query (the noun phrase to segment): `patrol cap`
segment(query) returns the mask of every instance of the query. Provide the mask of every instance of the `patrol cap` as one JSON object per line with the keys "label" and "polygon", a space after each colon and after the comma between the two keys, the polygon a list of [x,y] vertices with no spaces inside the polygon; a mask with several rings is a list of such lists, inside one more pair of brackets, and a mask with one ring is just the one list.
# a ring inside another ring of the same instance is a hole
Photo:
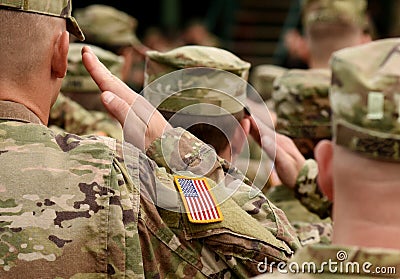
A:
{"label": "patrol cap", "polygon": [[52,16],[56,17],[65,18],[67,23],[67,30],[72,34],[76,36],[79,40],[83,41],[85,38],[75,18],[71,16],[72,5],[71,0],[0,0],[0,9],[8,9],[17,11],[22,12],[26,12],[39,14]]}
{"label": "patrol cap", "polygon": [[332,107],[333,119],[333,134],[335,143],[374,158],[400,162],[400,39],[382,39],[370,43],[341,50],[334,53],[331,59],[332,79],[330,99]]}
{"label": "patrol cap", "polygon": [[368,24],[367,15],[366,17],[367,1],[365,0],[303,0],[302,7],[303,17],[303,21],[304,27],[314,23],[319,22],[325,22],[336,23],[340,22],[350,24],[354,24],[363,28],[367,28]]}
{"label": "patrol cap", "polygon": [[293,138],[305,138],[316,139],[331,138],[331,112],[329,98],[329,89],[331,78],[330,70],[326,69],[312,69],[306,70],[296,69],[292,69],[287,71],[281,76],[276,79],[274,83],[274,90],[272,96],[277,114],[277,125],[276,130],[281,133]]}
{"label": "patrol cap", "polygon": [[109,51],[103,49],[96,46],[86,44],[78,43],[71,43],[68,54],[68,64],[67,73],[62,83],[61,91],[66,92],[75,92],[79,93],[90,92],[100,92],[98,87],[84,66],[82,61],[81,48],[86,45],[90,46],[93,51],[99,59],[110,71],[110,72],[119,77],[120,77],[124,60],[122,56],[119,56]]}
{"label": "patrol cap", "polygon": [[[230,52],[221,48],[193,45],[188,45],[171,50],[167,52],[149,51],[146,52],[146,60],[144,89],[144,96],[155,106],[162,110],[170,112],[178,112],[190,105],[207,103],[215,106],[215,110],[210,109],[210,106],[197,106],[198,109],[189,110],[185,110],[185,114],[200,115],[206,115],[210,116],[215,115],[233,114],[243,110],[246,97],[246,87],[250,64],[242,60]],[[160,99],[165,100],[159,104]],[[160,88],[165,88],[162,90],[157,90]]]}
{"label": "patrol cap", "polygon": [[136,29],[138,24],[136,19],[128,14],[113,7],[105,5],[95,4],[96,5],[91,5],[84,8],[77,9],[73,12],[75,17],[79,23],[87,38],[87,41],[93,44],[102,44],[110,46],[117,46],[134,45],[141,44],[135,34]]}
{"label": "patrol cap", "polygon": [[286,68],[275,65],[269,64],[262,64],[264,65],[259,65],[254,68],[251,72],[250,77],[250,82],[252,85],[260,95],[264,101],[270,99],[273,91],[273,86],[274,80],[284,74],[287,70]]}

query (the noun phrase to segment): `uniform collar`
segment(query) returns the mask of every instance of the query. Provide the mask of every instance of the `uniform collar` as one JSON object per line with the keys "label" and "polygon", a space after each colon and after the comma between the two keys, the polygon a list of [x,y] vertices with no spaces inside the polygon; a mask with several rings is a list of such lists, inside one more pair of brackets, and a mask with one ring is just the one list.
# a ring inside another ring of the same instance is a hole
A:
{"label": "uniform collar", "polygon": [[10,101],[0,101],[0,120],[13,120],[20,121],[28,123],[41,124],[43,124],[40,120],[33,112],[23,105],[19,103],[17,103]]}

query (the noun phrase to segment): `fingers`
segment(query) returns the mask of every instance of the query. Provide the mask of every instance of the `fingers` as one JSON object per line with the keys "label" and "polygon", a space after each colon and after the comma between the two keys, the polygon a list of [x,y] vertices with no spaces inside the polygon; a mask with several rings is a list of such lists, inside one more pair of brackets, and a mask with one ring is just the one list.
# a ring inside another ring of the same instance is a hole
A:
{"label": "fingers", "polygon": [[130,107],[127,102],[126,102],[120,98],[116,95],[108,91],[106,91],[101,95],[102,101],[105,107],[121,124],[123,127],[126,118],[129,112]]}
{"label": "fingers", "polygon": [[121,124],[124,128],[124,140],[132,144],[137,147],[143,151],[145,150],[147,141],[152,141],[154,137],[151,138],[151,140],[147,138],[146,134],[147,128],[146,124],[142,121],[125,101],[116,95],[108,91],[106,91],[101,95],[103,103],[106,108]]}
{"label": "fingers", "polygon": [[122,81],[115,76],[101,63],[97,57],[93,52],[90,47],[84,46],[82,49],[82,60],[84,65],[91,76],[96,83],[99,87],[101,91],[111,91],[127,102],[128,104],[132,104],[138,95],[132,90]]}

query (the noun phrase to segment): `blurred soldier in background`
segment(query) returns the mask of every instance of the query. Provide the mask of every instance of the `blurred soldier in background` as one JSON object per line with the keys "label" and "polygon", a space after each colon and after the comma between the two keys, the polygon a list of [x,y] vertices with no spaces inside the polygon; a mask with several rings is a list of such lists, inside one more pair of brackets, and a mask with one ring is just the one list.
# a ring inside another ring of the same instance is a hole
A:
{"label": "blurred soldier in background", "polygon": [[[67,73],[62,83],[61,92],[58,97],[50,112],[49,123],[50,128],[57,131],[63,130],[67,132],[80,135],[89,134],[94,134],[113,137],[122,141],[122,128],[118,121],[107,113],[101,100],[99,88],[89,75],[82,62],[81,49],[86,44],[76,43],[71,43],[69,48]],[[89,45],[100,60],[115,76],[120,77],[124,58],[113,53],[92,45]]]}
{"label": "blurred soldier in background", "polygon": [[[333,75],[330,93],[332,108],[333,142],[323,141],[317,145],[316,154],[319,170],[319,184],[327,196],[333,200],[334,225],[333,245],[308,247],[298,251],[293,260],[299,267],[306,263],[313,263],[321,272],[311,275],[318,278],[377,278],[377,274],[381,273],[382,278],[398,278],[400,247],[398,239],[400,229],[399,202],[399,135],[399,85],[400,71],[399,65],[400,39],[383,39],[361,46],[344,49],[333,54],[331,65]],[[309,274],[290,274],[280,275],[277,271],[274,277],[269,273],[265,278],[303,278],[310,278]],[[352,265],[359,268],[333,268],[326,263],[332,259],[344,266]]]}
{"label": "blurred soldier in background", "polygon": [[[371,41],[370,30],[370,22],[366,12],[367,4],[366,0],[305,0],[302,3],[302,20],[305,36],[302,40],[308,53],[308,64],[311,69],[316,68],[328,69],[329,65],[329,60],[333,52],[342,48],[363,44]],[[318,214],[322,219],[330,216],[330,209],[331,205],[319,191],[315,180],[317,172],[311,171],[316,168],[315,161],[309,160],[306,164],[297,178],[295,183],[284,184],[300,187],[296,192],[302,203],[305,203],[310,210]],[[323,138],[313,134],[309,140],[306,136],[300,137],[291,135],[286,131],[286,135],[293,138],[296,137],[297,146],[302,148],[301,152],[308,158],[313,158],[312,150],[316,142]],[[284,101],[280,115],[280,122],[290,123],[287,117],[293,111],[293,104],[289,107]],[[314,106],[318,110],[313,112],[319,114],[319,117],[328,116],[325,110],[318,111],[319,104]],[[287,90],[283,88],[281,96],[285,94],[293,100],[295,100]],[[302,112],[297,112],[297,119],[301,116]],[[297,88],[293,88],[294,92],[298,92]],[[290,122],[297,121],[293,117]],[[276,101],[270,99],[271,104]],[[283,112],[287,114],[282,118]],[[258,119],[263,116],[257,115]],[[288,141],[283,138],[282,142]],[[309,112],[304,109],[304,113]],[[280,177],[281,180],[287,178]],[[275,108],[275,104],[271,105]]]}
{"label": "blurred soldier in background", "polygon": [[[267,181],[271,166],[271,159],[258,157],[252,160],[248,158],[238,158],[249,134],[250,125],[245,107],[247,102],[245,90],[240,91],[232,85],[223,88],[227,74],[220,73],[216,70],[226,71],[244,79],[240,82],[235,82],[240,87],[246,87],[250,64],[240,59],[232,53],[219,48],[200,46],[184,46],[164,53],[152,51],[147,51],[146,76],[146,86],[159,77],[178,70],[191,67],[206,67],[216,69],[214,76],[197,80],[194,73],[192,81],[186,73],[185,77],[189,85],[191,81],[193,87],[211,87],[201,91],[194,89],[181,94],[176,94],[170,97],[158,106],[159,111],[167,118],[174,127],[179,126],[183,127],[205,142],[213,146],[220,157],[235,164],[252,181],[256,179],[264,186]],[[200,111],[188,106],[201,103],[215,104],[221,107],[221,111],[217,113],[212,108],[206,107]],[[232,91],[225,94],[211,90],[213,84],[224,89],[229,87]],[[160,98],[145,90],[147,98],[155,105],[154,100]],[[166,75],[165,88],[171,82]],[[269,116],[264,105],[265,119]]]}
{"label": "blurred soldier in background", "polygon": [[300,151],[306,159],[314,158],[313,150],[316,145],[321,139],[331,139],[331,129],[330,120],[331,112],[329,100],[329,88],[331,77],[331,72],[327,69],[319,69],[301,70],[293,69],[287,71],[275,80],[272,97],[277,115],[277,120],[276,131],[293,139]]}
{"label": "blurred soldier in background", "polygon": [[309,52],[309,59],[308,63],[310,68],[329,68],[329,60],[333,52],[340,49],[365,43],[371,41],[370,28],[370,23],[366,13],[367,5],[367,0],[362,0],[305,0],[302,8],[303,18],[302,16],[305,38]]}
{"label": "blurred soldier in background", "polygon": [[308,65],[308,68],[329,68],[328,62],[330,57],[333,52],[342,48],[356,45],[372,41],[374,30],[373,24],[367,13],[367,0],[304,0],[297,3],[301,8],[301,26],[302,30],[300,32],[294,29],[288,31],[283,35],[285,45],[288,51],[288,55],[303,61]]}
{"label": "blurred soldier in background", "polygon": [[272,95],[273,90],[273,86],[274,80],[284,74],[288,70],[282,67],[270,64],[262,64],[264,65],[259,65],[255,67],[251,70],[249,82],[255,89],[260,95],[264,101],[270,100]]}
{"label": "blurred soldier in background", "polygon": [[[298,149],[306,159],[314,159],[314,149],[317,143],[324,139],[331,139],[331,112],[329,100],[329,89],[331,77],[330,69],[312,69],[308,70],[292,69],[287,71],[279,77],[275,79],[272,97],[277,115],[277,122],[276,131],[281,134],[287,136],[292,139]],[[271,188],[267,194],[268,198],[284,211],[293,225],[297,228],[301,240],[305,243],[320,242],[327,243],[331,240],[330,209],[331,204],[326,198],[318,202],[318,207],[325,205],[325,207],[328,211],[323,214],[323,221],[316,215],[308,211],[300,202],[297,198],[301,199],[306,199],[299,189],[295,190],[285,185],[281,185]],[[309,205],[310,201],[306,201],[307,206],[314,210],[317,205]],[[311,237],[309,232],[302,232],[314,228],[315,232]],[[307,163],[311,164],[312,160]],[[301,234],[305,234],[303,238]],[[314,225],[307,225],[310,223]],[[316,239],[309,239],[313,237]]]}
{"label": "blurred soldier in background", "polygon": [[95,45],[124,57],[124,64],[122,70],[121,79],[135,91],[140,92],[143,86],[144,61],[145,53],[148,48],[140,42],[136,35],[136,30],[138,23],[136,19],[128,14],[113,7],[105,5],[95,4],[74,11],[74,15],[86,36],[86,43]]}

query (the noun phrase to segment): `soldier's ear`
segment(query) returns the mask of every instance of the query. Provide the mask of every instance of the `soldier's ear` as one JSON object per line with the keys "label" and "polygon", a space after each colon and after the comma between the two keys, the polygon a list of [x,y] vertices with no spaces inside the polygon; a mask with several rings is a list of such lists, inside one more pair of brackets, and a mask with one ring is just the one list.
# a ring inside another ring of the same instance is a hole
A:
{"label": "soldier's ear", "polygon": [[55,44],[52,59],[52,72],[56,78],[64,78],[66,74],[67,70],[68,61],[69,39],[69,34],[67,31],[63,31],[58,37]]}
{"label": "soldier's ear", "polygon": [[322,192],[327,196],[329,200],[333,201],[333,181],[332,170],[333,150],[333,146],[331,141],[325,140],[321,140],[317,145],[315,149],[315,157],[317,161],[318,165],[318,176],[317,178],[318,184]]}

